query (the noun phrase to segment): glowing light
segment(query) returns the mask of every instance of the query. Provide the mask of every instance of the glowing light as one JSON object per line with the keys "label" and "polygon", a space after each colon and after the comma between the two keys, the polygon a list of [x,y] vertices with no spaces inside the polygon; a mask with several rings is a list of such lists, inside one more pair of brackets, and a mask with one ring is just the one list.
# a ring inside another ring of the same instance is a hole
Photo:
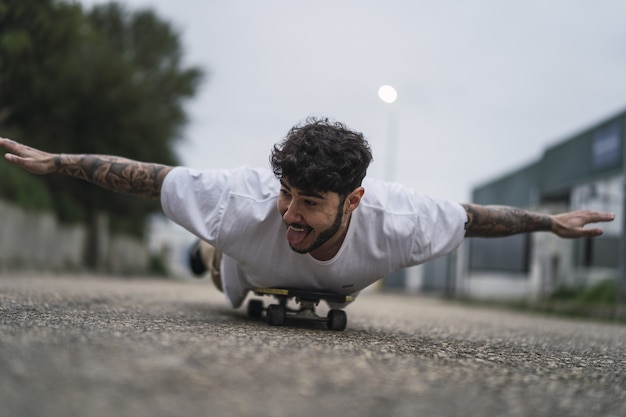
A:
{"label": "glowing light", "polygon": [[395,88],[389,85],[382,85],[378,90],[378,95],[381,100],[386,103],[391,104],[395,102],[397,100],[398,94]]}

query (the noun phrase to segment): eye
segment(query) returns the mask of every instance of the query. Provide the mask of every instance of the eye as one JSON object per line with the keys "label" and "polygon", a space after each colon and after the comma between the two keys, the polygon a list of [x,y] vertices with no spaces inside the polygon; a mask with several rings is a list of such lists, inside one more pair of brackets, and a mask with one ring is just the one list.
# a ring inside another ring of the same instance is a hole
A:
{"label": "eye", "polygon": [[288,198],[292,197],[291,196],[290,192],[289,191],[285,189],[281,189],[280,192],[281,196]]}
{"label": "eye", "polygon": [[318,203],[314,201],[310,200],[305,200],[304,203],[309,207],[314,207],[318,205]]}

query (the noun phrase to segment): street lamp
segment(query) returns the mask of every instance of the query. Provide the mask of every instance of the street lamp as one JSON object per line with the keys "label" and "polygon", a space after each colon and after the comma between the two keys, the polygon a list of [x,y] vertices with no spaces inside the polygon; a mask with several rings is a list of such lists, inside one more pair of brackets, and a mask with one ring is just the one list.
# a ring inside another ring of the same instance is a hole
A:
{"label": "street lamp", "polygon": [[395,116],[391,104],[395,103],[398,97],[398,93],[394,87],[389,85],[381,85],[378,90],[378,95],[381,100],[389,105],[387,117],[388,130],[387,147],[386,179],[390,181],[395,180],[396,156],[397,152],[397,140]]}
{"label": "street lamp", "polygon": [[[392,104],[396,102],[398,94],[395,88],[389,85],[381,85],[378,90],[378,96],[382,101],[388,105],[387,114],[387,150],[386,173],[386,180],[391,181],[395,181],[395,171],[397,163],[397,139],[395,113]],[[405,289],[407,284],[407,273],[406,268],[391,274],[384,279],[383,286],[392,288]]]}
{"label": "street lamp", "polygon": [[380,99],[384,102],[389,104],[393,104],[397,99],[398,95],[396,89],[393,87],[389,85],[382,85],[378,90],[378,95]]}

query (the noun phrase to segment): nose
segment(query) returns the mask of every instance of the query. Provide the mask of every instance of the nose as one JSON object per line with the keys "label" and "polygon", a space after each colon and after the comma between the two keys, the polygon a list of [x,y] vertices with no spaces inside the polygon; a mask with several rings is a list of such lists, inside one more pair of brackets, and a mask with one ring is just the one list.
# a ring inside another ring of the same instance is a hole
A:
{"label": "nose", "polygon": [[282,215],[283,219],[286,224],[302,223],[303,218],[299,212],[298,208],[293,199],[290,203],[286,204],[286,208]]}

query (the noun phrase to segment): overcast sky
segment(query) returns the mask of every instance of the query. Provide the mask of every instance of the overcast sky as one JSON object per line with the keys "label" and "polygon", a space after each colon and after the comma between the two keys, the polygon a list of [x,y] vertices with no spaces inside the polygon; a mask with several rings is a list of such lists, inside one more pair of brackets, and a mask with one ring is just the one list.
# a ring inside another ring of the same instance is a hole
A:
{"label": "overcast sky", "polygon": [[[270,146],[282,139],[291,126],[309,116],[328,116],[364,133],[372,145],[375,161],[368,174],[387,180],[389,160],[398,164],[393,179],[431,195],[469,202],[471,188],[539,159],[544,149],[591,125],[626,108],[626,1],[586,0],[461,1],[341,0],[292,1],[284,0],[126,0],[129,10],[150,7],[179,31],[188,63],[205,68],[209,75],[198,97],[187,106],[192,119],[179,152],[184,164],[199,168],[232,168],[243,164],[267,168]],[[392,84],[400,94],[395,104],[385,104],[376,96],[379,85]],[[388,142],[395,130],[398,142],[397,152],[390,156]],[[87,7],[103,1],[81,0]]]}

